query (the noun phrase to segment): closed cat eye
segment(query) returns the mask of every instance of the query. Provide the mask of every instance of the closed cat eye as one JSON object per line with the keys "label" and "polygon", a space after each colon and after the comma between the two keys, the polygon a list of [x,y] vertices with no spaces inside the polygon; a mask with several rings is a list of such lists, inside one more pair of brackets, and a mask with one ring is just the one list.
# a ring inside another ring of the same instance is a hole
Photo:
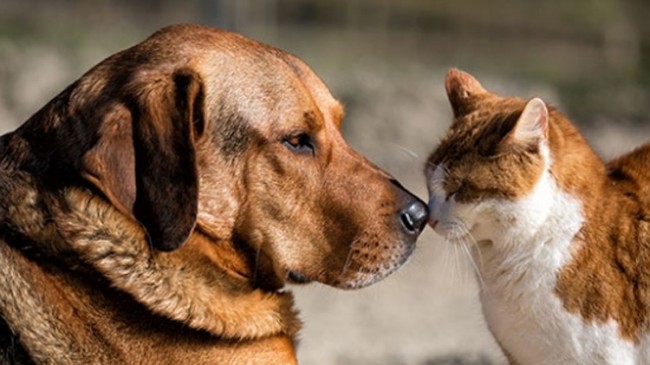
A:
{"label": "closed cat eye", "polygon": [[453,197],[455,197],[458,193],[462,187],[462,185],[459,186],[459,187],[451,192],[449,192],[446,196],[445,200],[447,201]]}

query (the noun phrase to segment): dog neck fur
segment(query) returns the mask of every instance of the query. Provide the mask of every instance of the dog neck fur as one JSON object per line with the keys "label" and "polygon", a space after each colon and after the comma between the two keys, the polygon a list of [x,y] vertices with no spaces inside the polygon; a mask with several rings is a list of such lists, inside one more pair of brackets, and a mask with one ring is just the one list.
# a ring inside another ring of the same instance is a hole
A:
{"label": "dog neck fur", "polygon": [[[39,194],[28,175],[17,173],[7,179],[11,184],[0,185],[9,188],[3,194],[0,210],[0,221],[43,246],[38,248],[44,255],[56,255],[73,252],[84,262],[89,264],[119,289],[129,294],[152,311],[197,329],[205,330],[215,335],[231,339],[257,339],[279,334],[293,336],[299,328],[299,322],[293,308],[293,299],[290,293],[272,293],[253,288],[244,280],[239,281],[231,277],[225,269],[215,265],[196,265],[183,256],[197,243],[208,238],[198,233],[193,234],[185,247],[172,253],[156,252],[150,248],[144,230],[135,222],[124,216],[102,199],[78,188],[66,189],[55,195]],[[43,210],[44,203],[48,211]]]}

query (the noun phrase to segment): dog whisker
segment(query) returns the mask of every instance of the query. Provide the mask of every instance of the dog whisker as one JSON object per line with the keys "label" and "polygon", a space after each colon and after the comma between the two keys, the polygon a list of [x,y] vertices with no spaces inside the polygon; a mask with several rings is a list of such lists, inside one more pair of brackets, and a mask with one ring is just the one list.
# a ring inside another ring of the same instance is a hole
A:
{"label": "dog whisker", "polygon": [[347,270],[351,261],[351,258],[353,250],[352,247],[353,246],[352,244],[349,250],[345,261],[341,271],[340,276],[343,277],[343,276]]}

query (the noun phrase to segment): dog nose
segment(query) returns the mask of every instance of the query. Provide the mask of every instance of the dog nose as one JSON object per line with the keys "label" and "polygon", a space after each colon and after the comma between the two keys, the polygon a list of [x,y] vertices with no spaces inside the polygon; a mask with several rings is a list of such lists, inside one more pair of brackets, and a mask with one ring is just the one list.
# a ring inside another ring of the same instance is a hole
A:
{"label": "dog nose", "polygon": [[399,213],[399,220],[406,233],[412,235],[419,235],[427,223],[429,214],[428,207],[425,203],[406,189],[395,179],[391,177],[390,182],[396,187],[399,200],[401,201]]}
{"label": "dog nose", "polygon": [[410,233],[415,234],[419,234],[422,230],[426,224],[428,220],[428,211],[427,207],[423,202],[416,198],[412,202],[402,209],[400,215],[401,221],[405,229]]}

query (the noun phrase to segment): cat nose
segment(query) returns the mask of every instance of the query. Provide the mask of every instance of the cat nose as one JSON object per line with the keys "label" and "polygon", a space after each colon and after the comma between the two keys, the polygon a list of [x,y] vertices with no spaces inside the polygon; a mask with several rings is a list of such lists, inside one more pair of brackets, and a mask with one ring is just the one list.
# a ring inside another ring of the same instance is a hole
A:
{"label": "cat nose", "polygon": [[429,199],[428,205],[429,213],[428,224],[431,228],[435,229],[440,219],[440,211],[441,207],[440,203],[440,199],[436,199],[436,196],[432,194]]}
{"label": "cat nose", "polygon": [[428,220],[428,211],[427,207],[423,202],[417,198],[401,210],[400,217],[403,226],[408,233],[414,234],[418,234],[422,231]]}

